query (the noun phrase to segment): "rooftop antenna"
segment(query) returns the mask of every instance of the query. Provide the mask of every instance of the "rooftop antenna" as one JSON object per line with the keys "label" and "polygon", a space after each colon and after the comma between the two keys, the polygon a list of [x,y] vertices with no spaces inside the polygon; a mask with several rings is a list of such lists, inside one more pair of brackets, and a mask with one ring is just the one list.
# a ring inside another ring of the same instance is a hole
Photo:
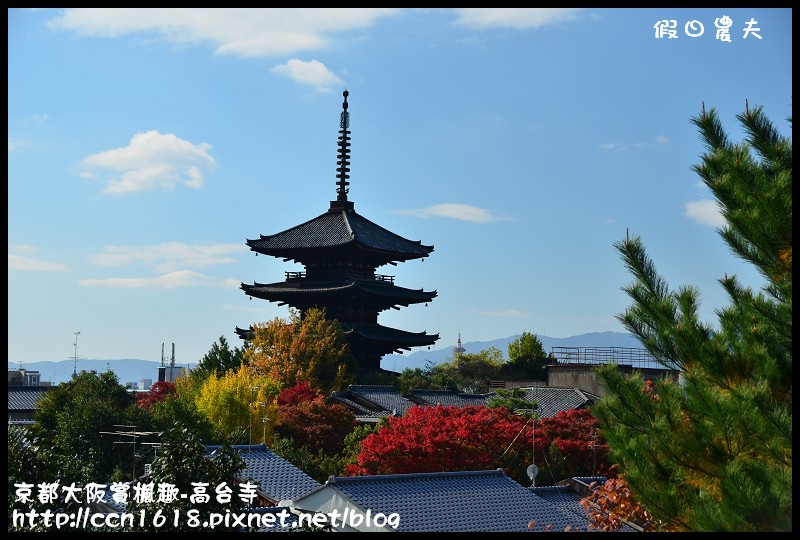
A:
{"label": "rooftop antenna", "polygon": [[77,352],[77,337],[82,332],[78,331],[73,333],[75,337],[74,346],[74,365],[72,377],[73,379],[77,378],[77,361],[78,357]]}

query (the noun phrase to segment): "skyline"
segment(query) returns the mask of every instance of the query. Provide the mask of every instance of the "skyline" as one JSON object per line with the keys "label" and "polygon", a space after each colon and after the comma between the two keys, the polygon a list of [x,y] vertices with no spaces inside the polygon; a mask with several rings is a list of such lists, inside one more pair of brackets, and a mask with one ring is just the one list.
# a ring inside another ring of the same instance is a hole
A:
{"label": "skyline", "polygon": [[[343,90],[348,90],[351,138],[349,198],[360,215],[401,236],[435,248],[428,258],[377,269],[403,287],[438,291],[433,302],[380,313],[378,323],[409,331],[440,334],[434,349],[455,347],[457,341],[487,341],[528,331],[557,338],[593,332],[626,331],[615,317],[632,303],[621,289],[633,279],[612,244],[638,234],[669,288],[698,287],[704,323],[715,324],[714,311],[729,303],[717,279],[735,272],[746,285],[759,289],[764,280],[732,254],[715,229],[722,223],[709,192],[691,169],[704,149],[690,118],[705,108],[716,108],[732,142],[744,139],[735,115],[760,105],[782,133],[791,134],[791,8],[513,9],[298,9],[8,9],[9,364],[72,358],[77,331],[77,358],[158,360],[175,343],[177,364],[196,364],[221,336],[238,347],[234,328],[289,315],[287,307],[246,297],[239,284],[276,282],[302,266],[251,253],[244,240],[283,231],[324,213],[335,196],[337,145]],[[677,38],[656,38],[661,20],[676,20]],[[730,42],[715,39],[715,20],[724,26],[730,18]]]}

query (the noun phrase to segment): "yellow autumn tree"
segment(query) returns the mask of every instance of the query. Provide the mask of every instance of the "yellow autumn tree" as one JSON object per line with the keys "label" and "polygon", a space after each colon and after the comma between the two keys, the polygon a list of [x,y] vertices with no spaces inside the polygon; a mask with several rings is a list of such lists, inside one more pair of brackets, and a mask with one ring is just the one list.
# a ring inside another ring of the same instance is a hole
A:
{"label": "yellow autumn tree", "polygon": [[253,337],[244,353],[246,362],[260,373],[280,382],[286,387],[294,386],[298,381],[304,381],[326,394],[336,390],[342,390],[353,381],[355,363],[346,336],[338,320],[327,320],[324,309],[312,308],[301,318],[297,311],[292,310],[288,321],[277,317],[270,322],[253,324]]}
{"label": "yellow autumn tree", "polygon": [[195,399],[198,410],[203,413],[217,430],[225,437],[240,433],[246,438],[246,442],[259,443],[264,442],[269,444],[278,418],[276,399],[281,387],[279,382],[249,366],[243,365],[235,370],[230,370],[223,375],[211,374],[203,383]]}

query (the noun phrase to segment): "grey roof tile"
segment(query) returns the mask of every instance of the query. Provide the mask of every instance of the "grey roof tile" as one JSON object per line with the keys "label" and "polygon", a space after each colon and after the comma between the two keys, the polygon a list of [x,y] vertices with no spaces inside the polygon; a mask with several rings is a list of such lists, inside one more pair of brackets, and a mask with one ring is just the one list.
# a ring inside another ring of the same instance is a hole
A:
{"label": "grey roof tile", "polygon": [[587,530],[588,522],[585,518],[562,510],[511,479],[499,470],[474,471],[345,477],[335,477],[328,482],[364,508],[387,515],[396,512],[400,517],[399,532],[519,532],[528,531],[530,522],[535,519],[534,531],[543,531],[548,524],[555,531],[562,531],[567,527],[577,530]]}
{"label": "grey roof tile", "polygon": [[[290,462],[274,453],[264,444],[258,445],[234,445],[234,449],[238,450],[245,463],[245,467],[238,475],[243,479],[251,479],[259,484],[260,491],[267,497],[276,502],[296,498],[312,490],[321,484]],[[222,447],[217,446],[206,446],[206,451],[212,455]]]}
{"label": "grey roof tile", "polygon": [[38,403],[44,393],[54,387],[42,386],[8,386],[8,411],[23,411],[28,410],[32,411],[38,408]]}
{"label": "grey roof tile", "polygon": [[537,412],[541,418],[549,418],[555,416],[562,411],[566,411],[580,408],[595,401],[597,397],[574,388],[567,388],[545,387],[533,386],[535,387],[524,388],[526,395],[525,399],[534,401],[538,403]]}
{"label": "grey roof tile", "polygon": [[410,407],[418,405],[417,404],[399,394],[392,386],[384,385],[350,385],[349,392],[376,405],[384,410],[393,412],[401,417]]}
{"label": "grey roof tile", "polygon": [[[544,486],[527,488],[540,497],[546,500],[563,511],[583,518],[589,520],[587,510],[579,503],[584,496],[577,492],[572,485],[557,485],[555,486]],[[605,481],[605,477],[577,477],[570,480],[573,482],[582,483],[584,487],[588,490],[588,485],[594,481],[601,483]],[[623,524],[619,532],[637,532],[636,529],[627,524]]]}
{"label": "grey roof tile", "polygon": [[411,398],[418,398],[426,404],[434,406],[440,404],[444,406],[455,406],[462,407],[476,405],[482,405],[486,406],[489,398],[497,394],[494,393],[476,394],[460,393],[456,393],[449,390],[413,389],[409,393]]}

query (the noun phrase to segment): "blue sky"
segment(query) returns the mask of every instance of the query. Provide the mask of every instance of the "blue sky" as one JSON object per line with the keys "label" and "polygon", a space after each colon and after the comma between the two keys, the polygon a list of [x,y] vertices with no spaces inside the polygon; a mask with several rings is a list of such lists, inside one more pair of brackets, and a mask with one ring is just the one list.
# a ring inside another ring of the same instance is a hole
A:
{"label": "blue sky", "polygon": [[[324,213],[335,196],[337,141],[343,89],[348,89],[352,147],[349,197],[360,214],[399,235],[436,247],[429,258],[378,268],[401,286],[439,292],[434,302],[381,313],[379,323],[410,331],[441,334],[435,348],[454,347],[460,331],[463,341],[486,341],[527,331],[553,337],[624,329],[615,317],[631,304],[621,288],[632,280],[613,245],[628,234],[641,236],[657,268],[673,289],[687,284],[700,289],[703,320],[711,324],[728,301],[717,281],[727,272],[758,288],[761,276],[733,256],[715,230],[721,223],[710,193],[691,169],[704,149],[690,117],[715,106],[734,141],[743,137],[735,116],[749,106],[761,105],[783,133],[791,133],[791,9],[764,8],[660,9],[166,9],[8,9],[8,364],[73,358],[76,336],[78,358],[160,360],[162,343],[175,343],[178,364],[196,364],[220,336],[239,346],[234,328],[289,315],[286,307],[246,297],[239,284],[276,282],[301,267],[250,252],[244,241],[284,230]],[[676,38],[656,38],[658,21],[675,21]],[[717,40],[715,22],[730,22],[729,41]]]}

